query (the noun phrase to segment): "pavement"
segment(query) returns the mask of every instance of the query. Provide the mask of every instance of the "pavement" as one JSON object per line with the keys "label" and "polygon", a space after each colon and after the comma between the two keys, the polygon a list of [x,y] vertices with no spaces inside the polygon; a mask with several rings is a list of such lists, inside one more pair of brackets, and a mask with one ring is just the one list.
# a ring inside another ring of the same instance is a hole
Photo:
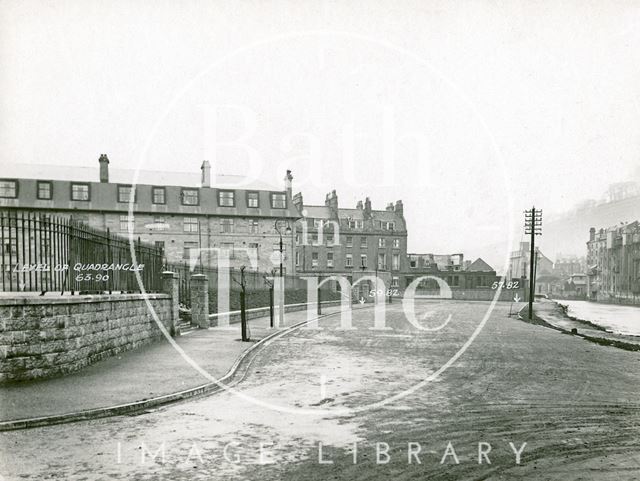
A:
{"label": "pavement", "polygon": [[[62,377],[18,383],[1,387],[0,392],[0,430],[12,428],[13,424],[7,421],[28,420],[69,415],[67,420],[74,420],[74,414],[95,410],[106,410],[146,401],[149,406],[158,398],[197,388],[213,382],[188,363],[168,341],[164,339],[146,346],[96,363],[82,370]],[[179,347],[199,366],[217,380],[226,375],[244,353],[262,339],[278,331],[269,327],[269,317],[263,317],[249,320],[250,342],[241,342],[240,324],[233,324],[228,328],[193,329],[174,339]],[[287,312],[283,329],[306,319],[306,311]],[[324,307],[323,313],[337,312],[340,307]],[[122,410],[115,410],[110,414],[119,414]],[[88,417],[98,417],[93,412]],[[61,418],[56,422],[65,422]],[[41,424],[50,424],[45,420]]]}
{"label": "pavement", "polygon": [[556,302],[548,299],[539,299],[534,304],[534,311],[537,316],[550,325],[555,328],[565,332],[571,332],[572,329],[576,329],[578,334],[591,340],[600,340],[605,343],[610,343],[619,347],[633,350],[640,349],[640,339],[638,336],[626,335],[609,332],[600,327],[585,321],[574,319],[568,316]]}

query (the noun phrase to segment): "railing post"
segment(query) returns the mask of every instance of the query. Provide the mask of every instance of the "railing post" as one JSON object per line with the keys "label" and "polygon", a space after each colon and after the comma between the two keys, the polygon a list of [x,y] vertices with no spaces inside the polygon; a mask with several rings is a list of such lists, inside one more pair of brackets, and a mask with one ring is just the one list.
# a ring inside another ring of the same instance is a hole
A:
{"label": "railing post", "polygon": [[241,338],[243,342],[248,341],[247,328],[246,305],[246,295],[245,290],[243,287],[240,293],[241,320]]}
{"label": "railing post", "polygon": [[270,305],[269,303],[270,311],[270,328],[274,328],[274,287],[272,283],[269,287],[269,299]]}
{"label": "railing post", "polygon": [[241,291],[240,295],[241,313],[241,338],[243,342],[249,341],[247,334],[247,328],[246,305],[246,287],[245,270],[245,266],[242,266],[240,270],[241,274]]}

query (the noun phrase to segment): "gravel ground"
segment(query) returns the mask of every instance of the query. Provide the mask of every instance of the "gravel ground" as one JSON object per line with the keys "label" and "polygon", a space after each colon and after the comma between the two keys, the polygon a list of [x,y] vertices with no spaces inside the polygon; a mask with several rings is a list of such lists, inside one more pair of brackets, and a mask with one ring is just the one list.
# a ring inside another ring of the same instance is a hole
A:
{"label": "gravel ground", "polygon": [[[331,479],[551,479],[574,480],[640,479],[640,443],[637,435],[640,424],[640,354],[599,345],[508,317],[508,305],[499,303],[481,332],[465,352],[445,371],[405,397],[400,394],[429,379],[459,351],[482,319],[490,303],[435,301],[418,306],[431,314],[422,322],[433,327],[452,315],[450,324],[436,332],[418,331],[404,320],[399,304],[392,305],[386,319],[390,330],[371,330],[371,311],[354,312],[354,330],[340,330],[336,317],[324,320],[319,330],[299,330],[266,346],[241,374],[236,387],[242,395],[223,393],[137,415],[0,434],[1,470],[4,479]],[[319,443],[323,444],[322,455],[326,464],[319,464]],[[484,452],[491,451],[478,462],[478,445]],[[514,449],[522,449],[518,465]],[[353,443],[358,447],[354,464]],[[164,462],[159,448],[164,445]]]}

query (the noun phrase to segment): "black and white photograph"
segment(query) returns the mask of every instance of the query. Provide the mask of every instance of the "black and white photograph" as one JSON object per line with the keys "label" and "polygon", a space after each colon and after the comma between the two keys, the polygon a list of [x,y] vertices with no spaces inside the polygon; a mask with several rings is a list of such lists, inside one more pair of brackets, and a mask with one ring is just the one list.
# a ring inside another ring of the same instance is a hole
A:
{"label": "black and white photograph", "polygon": [[640,1],[369,0],[0,0],[0,480],[191,480],[216,481],[435,480],[640,481]]}

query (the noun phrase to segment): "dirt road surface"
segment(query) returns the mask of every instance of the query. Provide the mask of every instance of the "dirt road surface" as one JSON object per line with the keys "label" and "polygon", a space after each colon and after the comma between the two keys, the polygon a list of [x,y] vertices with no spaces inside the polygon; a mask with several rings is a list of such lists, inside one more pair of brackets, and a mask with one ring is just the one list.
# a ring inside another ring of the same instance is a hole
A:
{"label": "dirt road surface", "polygon": [[442,330],[423,331],[407,322],[398,302],[387,310],[386,330],[373,330],[372,310],[353,311],[353,330],[341,330],[338,315],[324,319],[317,330],[300,329],[264,347],[238,379],[237,393],[226,392],[136,415],[12,432],[0,433],[0,474],[6,479],[140,480],[325,479],[382,480],[435,479],[640,480],[640,354],[595,344],[539,326],[524,323],[508,316],[509,305],[498,304],[475,339],[448,368],[432,379],[470,339],[490,306],[483,302],[431,301],[415,307],[422,327],[435,327],[452,318]]}

